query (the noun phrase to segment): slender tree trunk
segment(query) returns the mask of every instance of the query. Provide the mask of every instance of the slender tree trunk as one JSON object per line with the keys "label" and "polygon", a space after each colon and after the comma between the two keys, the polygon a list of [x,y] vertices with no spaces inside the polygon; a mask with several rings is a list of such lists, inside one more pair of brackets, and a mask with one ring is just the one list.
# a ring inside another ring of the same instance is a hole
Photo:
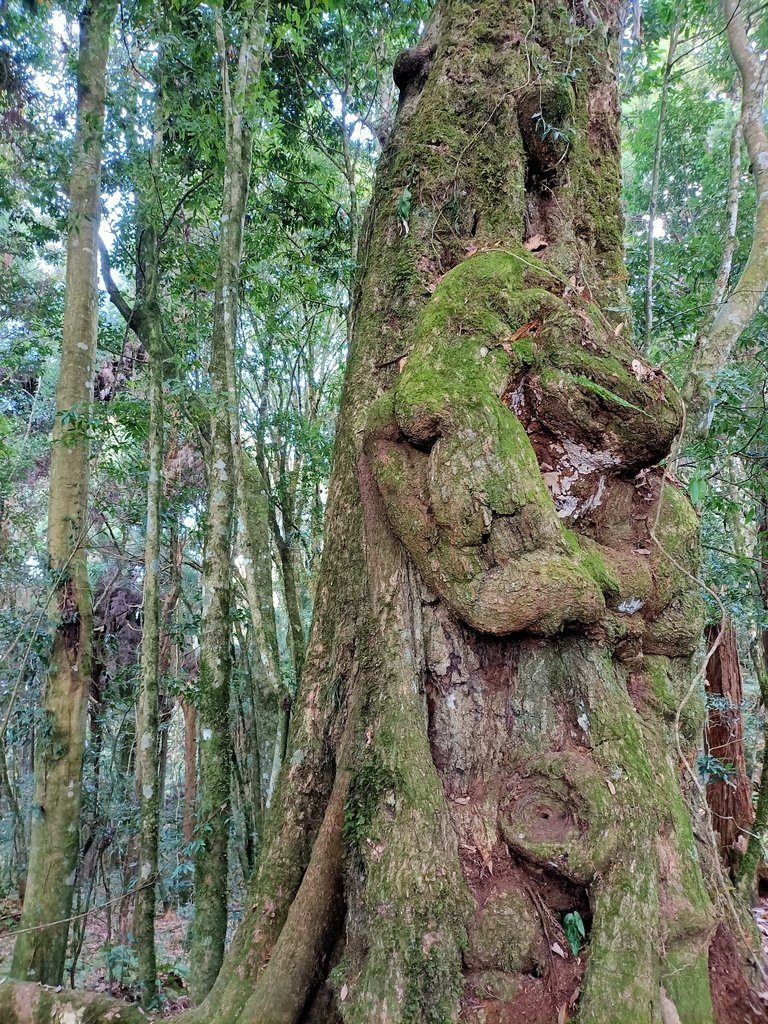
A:
{"label": "slender tree trunk", "polygon": [[658,210],[659,188],[668,97],[681,17],[681,12],[679,8],[674,12],[662,85],[659,109],[659,118],[656,138],[648,214],[647,261],[645,300],[644,347],[645,352],[649,350],[653,330],[655,258],[655,240],[654,229]]}
{"label": "slender tree trunk", "polygon": [[[140,825],[136,841],[139,867],[134,916],[134,927],[142,1001],[148,1005],[153,1004],[157,993],[154,931],[160,814],[162,791],[159,768],[159,724],[161,631],[160,560],[162,539],[161,518],[164,458],[164,407],[163,396],[165,347],[159,298],[160,278],[160,241],[156,221],[158,206],[156,194],[146,193],[140,196],[138,207],[136,300],[132,308],[125,300],[112,278],[106,247],[99,241],[102,259],[102,272],[110,298],[136,336],[149,358],[149,401],[148,474],[143,595],[143,613],[139,667],[139,698],[137,724],[136,778]],[[157,188],[163,153],[163,121],[162,96],[163,50],[161,46],[157,59],[153,141],[150,157],[153,188]]]}
{"label": "slender tree trunk", "polygon": [[90,446],[88,435],[92,402],[98,326],[97,243],[100,214],[101,161],[105,98],[105,72],[112,22],[116,8],[114,0],[94,0],[81,15],[76,137],[71,182],[63,334],[51,463],[48,530],[48,561],[55,593],[49,610],[54,634],[44,695],[44,723],[39,736],[35,773],[34,814],[26,895],[11,971],[14,978],[60,985],[63,975],[78,850],[83,760],[92,653],[92,613],[86,562],[86,543]]}
{"label": "slender tree trunk", "polygon": [[137,776],[139,787],[140,830],[139,835],[139,884],[137,888],[135,922],[139,980],[144,1004],[152,1005],[157,995],[157,976],[154,933],[160,814],[159,762],[158,757],[161,608],[160,583],[162,476],[164,462],[163,357],[159,310],[156,297],[158,270],[156,235],[152,226],[144,225],[142,250],[146,252],[146,301],[148,317],[153,326],[150,339],[149,390],[150,416],[148,446],[147,518],[146,523],[138,723]]}
{"label": "slender tree trunk", "polygon": [[747,328],[760,304],[768,286],[768,139],[764,119],[765,80],[763,62],[749,42],[745,11],[739,0],[725,0],[724,9],[727,39],[742,82],[741,124],[748,151],[755,188],[756,203],[750,253],[738,281],[729,296],[717,310],[711,324],[697,339],[683,391],[687,412],[684,440],[707,436],[713,414],[718,376],[727,364],[743,332]]}
{"label": "slender tree trunk", "polygon": [[220,54],[226,130],[226,149],[219,257],[214,308],[210,373],[213,393],[220,401],[211,414],[209,487],[203,584],[199,718],[201,741],[199,811],[202,842],[195,861],[195,913],[191,939],[192,993],[194,1000],[202,999],[213,985],[222,963],[227,921],[227,857],[232,749],[229,728],[229,681],[231,666],[230,584],[235,486],[232,443],[239,444],[239,418],[235,361],[238,296],[243,230],[249,187],[252,144],[252,95],[260,74],[267,4],[254,0],[243,10],[236,78],[230,87],[227,47],[220,10],[217,14],[217,41]]}
{"label": "slender tree trunk", "polygon": [[254,636],[259,645],[265,678],[268,687],[275,695],[283,691],[273,594],[272,559],[269,507],[269,498],[261,472],[256,462],[244,455],[239,440],[234,447],[237,460],[237,494],[241,525],[241,541],[244,557],[244,571],[247,597]]}
{"label": "slender tree trunk", "polygon": [[[255,462],[244,457],[240,445],[236,443],[234,450],[237,466],[237,485],[241,543],[244,556],[244,570],[247,598],[251,621],[250,637],[252,642],[249,663],[255,724],[258,717],[257,708],[264,693],[277,700],[277,720],[272,772],[267,790],[267,802],[272,789],[272,776],[279,771],[284,753],[284,714],[286,702],[290,708],[290,694],[283,682],[281,673],[273,593],[271,539],[268,496],[261,473]],[[264,807],[260,805],[259,830],[261,835],[261,819]]]}
{"label": "slender tree trunk", "polygon": [[740,122],[737,121],[732,130],[730,144],[728,197],[726,211],[726,232],[725,243],[712,296],[712,309],[714,315],[726,299],[734,255],[738,242],[737,226],[740,199],[741,145],[742,131]]}
{"label": "slender tree trunk", "polygon": [[[197,714],[194,704],[181,697],[180,701],[184,723],[184,795],[182,829],[182,834],[185,850],[185,861],[189,856],[188,852],[195,837],[196,803],[197,795]],[[180,902],[185,904],[190,901],[192,891],[191,882],[185,882],[180,895]]]}
{"label": "slender tree trunk", "polygon": [[[738,881],[740,891],[748,898],[752,897],[758,869],[763,858],[763,844],[768,831],[768,629],[764,625],[760,632],[762,664],[757,672],[765,718],[763,726],[763,756],[756,809],[748,840],[746,852],[740,866]],[[759,560],[760,594],[763,613],[768,613],[768,500],[764,497],[761,504],[757,543],[757,552]]]}
{"label": "slender tree trunk", "polygon": [[9,776],[7,768],[7,750],[4,737],[0,734],[0,798],[5,794],[12,820],[12,856],[15,860],[16,871],[13,872],[18,880],[20,895],[23,900],[25,885],[23,880],[28,860],[24,830],[24,823],[19,806],[14,785]]}
{"label": "slender tree trunk", "polygon": [[294,547],[288,530],[292,525],[287,521],[282,530],[278,524],[273,510],[271,510],[274,537],[278,553],[280,570],[282,579],[286,613],[288,618],[288,644],[293,665],[296,686],[300,685],[306,654],[306,640],[301,610],[301,603],[299,586],[294,559]]}

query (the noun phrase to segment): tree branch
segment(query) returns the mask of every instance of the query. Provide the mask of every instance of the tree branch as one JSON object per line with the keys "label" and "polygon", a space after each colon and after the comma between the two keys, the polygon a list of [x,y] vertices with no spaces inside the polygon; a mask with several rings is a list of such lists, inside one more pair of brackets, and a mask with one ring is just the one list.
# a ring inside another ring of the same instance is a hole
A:
{"label": "tree branch", "polygon": [[129,328],[134,328],[134,308],[129,305],[117,286],[112,276],[109,253],[105,244],[99,235],[98,243],[101,260],[101,272],[110,300],[120,313]]}
{"label": "tree branch", "polygon": [[157,241],[159,245],[163,241],[167,234],[176,217],[186,201],[199,189],[213,177],[212,171],[204,175],[202,179],[192,185],[184,192],[175,205],[169,217],[164,222],[162,230],[158,236]]}

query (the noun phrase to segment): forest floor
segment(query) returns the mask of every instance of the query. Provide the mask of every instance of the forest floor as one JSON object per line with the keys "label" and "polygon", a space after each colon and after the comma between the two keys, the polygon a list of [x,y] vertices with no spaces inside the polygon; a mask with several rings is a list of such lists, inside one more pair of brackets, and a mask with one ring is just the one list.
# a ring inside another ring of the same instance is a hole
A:
{"label": "forest floor", "polygon": [[[90,912],[75,979],[76,987],[90,991],[104,993],[131,1000],[135,997],[135,955],[131,949],[114,938],[109,942],[109,924],[103,910]],[[158,978],[162,983],[162,1008],[155,1014],[149,1014],[150,1019],[166,1019],[174,1016],[190,1005],[187,995],[188,953],[186,938],[190,922],[188,917],[172,909],[157,916],[156,931]],[[9,972],[14,942],[13,930],[3,928],[3,922],[10,919],[18,920],[20,906],[5,900],[0,907],[0,979],[4,979]]]}
{"label": "forest floor", "polygon": [[[90,913],[76,974],[77,988],[109,994],[129,1000],[135,999],[135,956],[129,947],[109,941],[109,924],[103,910]],[[191,1004],[187,995],[188,953],[186,938],[189,926],[189,917],[172,909],[160,914],[156,923],[158,977],[163,984],[163,1000],[161,1009],[147,1016],[151,1020],[166,1020],[174,1017]],[[0,904],[0,980],[4,980],[10,967],[14,941],[14,932],[2,926],[5,921],[18,920],[21,907],[8,900]],[[768,897],[758,903],[753,912],[757,926],[761,934],[765,955],[768,962]]]}

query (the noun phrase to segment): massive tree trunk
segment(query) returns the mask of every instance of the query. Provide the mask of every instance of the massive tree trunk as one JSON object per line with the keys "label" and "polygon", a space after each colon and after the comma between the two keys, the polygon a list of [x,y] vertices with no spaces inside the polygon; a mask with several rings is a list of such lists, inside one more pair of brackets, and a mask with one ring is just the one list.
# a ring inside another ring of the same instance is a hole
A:
{"label": "massive tree trunk", "polygon": [[592,1024],[727,1021],[740,981],[709,987],[708,958],[717,965],[748,937],[729,905],[692,760],[701,738],[703,706],[689,663],[702,629],[701,606],[692,582],[697,558],[697,520],[685,494],[658,467],[681,424],[681,401],[664,375],[643,363],[626,339],[616,80],[618,5],[439,2],[421,44],[399,57],[394,74],[402,95],[397,120],[381,163],[361,249],[363,263],[328,508],[327,536],[313,626],[287,763],[243,922],[216,986],[194,1020],[246,1022],[557,1021],[575,1013]]}
{"label": "massive tree trunk", "polygon": [[51,460],[48,530],[48,555],[52,596],[50,610],[53,637],[36,753],[34,810],[27,887],[12,968],[14,978],[60,985],[63,974],[79,844],[79,823],[88,698],[92,655],[92,606],[87,573],[86,546],[90,446],[89,437],[98,328],[97,243],[100,214],[101,159],[105,101],[105,71],[112,22],[117,5],[111,0],[93,0],[81,14],[76,134],[70,192],[63,333]]}
{"label": "massive tree trunk", "polygon": [[[703,623],[691,580],[696,564],[697,520],[684,493],[657,468],[681,423],[681,402],[665,377],[637,358],[614,311],[625,307],[615,70],[618,4],[439,0],[422,43],[396,61],[401,108],[381,164],[361,246],[361,275],[329,497],[326,539],[313,623],[287,758],[242,922],[216,984],[189,1024],[556,1022],[575,1016],[590,1024],[751,1021],[748,994],[739,991],[728,897],[718,886],[718,860],[691,761],[702,732],[703,704],[691,680],[690,657]],[[732,969],[729,994],[708,982],[708,955]],[[737,1016],[725,1002],[743,996]]]}

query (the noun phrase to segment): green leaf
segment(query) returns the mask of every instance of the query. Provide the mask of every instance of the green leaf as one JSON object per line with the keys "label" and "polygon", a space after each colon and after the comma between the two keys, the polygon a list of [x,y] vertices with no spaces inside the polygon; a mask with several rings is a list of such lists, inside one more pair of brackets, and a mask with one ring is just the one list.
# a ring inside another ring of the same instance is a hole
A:
{"label": "green leaf", "polygon": [[574,911],[565,915],[563,922],[565,935],[574,956],[578,955],[582,943],[582,939],[586,939],[586,932],[584,923],[579,911]]}
{"label": "green leaf", "polygon": [[707,483],[706,478],[702,473],[697,471],[691,478],[688,489],[691,500],[694,505],[699,505],[706,493],[707,489]]}
{"label": "green leaf", "polygon": [[642,409],[605,387],[596,383],[580,373],[573,377],[584,388],[602,398],[610,401],[622,407],[647,415]]}
{"label": "green leaf", "polygon": [[403,192],[399,200],[397,211],[398,215],[402,220],[407,222],[410,216],[412,197],[412,193],[410,189],[406,187]]}

